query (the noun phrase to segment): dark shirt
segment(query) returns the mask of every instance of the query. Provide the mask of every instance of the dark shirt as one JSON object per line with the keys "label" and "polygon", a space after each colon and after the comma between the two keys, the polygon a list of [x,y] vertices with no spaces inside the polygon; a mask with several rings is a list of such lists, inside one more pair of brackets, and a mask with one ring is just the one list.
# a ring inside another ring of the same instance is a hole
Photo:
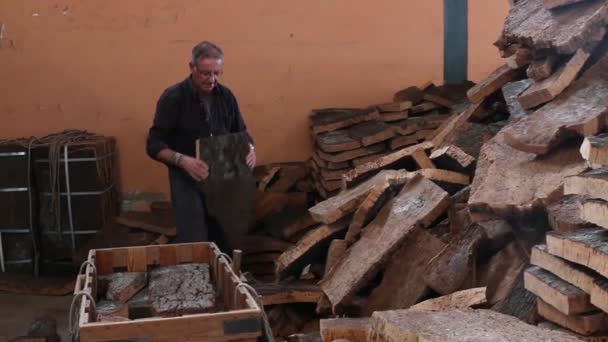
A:
{"label": "dark shirt", "polygon": [[183,81],[166,89],[158,100],[153,124],[149,131],[147,142],[147,154],[155,160],[157,155],[163,148],[168,148],[186,155],[195,156],[195,142],[198,138],[246,131],[246,127],[238,106],[236,98],[228,88],[219,83],[208,96],[202,96],[194,89],[190,76]]}

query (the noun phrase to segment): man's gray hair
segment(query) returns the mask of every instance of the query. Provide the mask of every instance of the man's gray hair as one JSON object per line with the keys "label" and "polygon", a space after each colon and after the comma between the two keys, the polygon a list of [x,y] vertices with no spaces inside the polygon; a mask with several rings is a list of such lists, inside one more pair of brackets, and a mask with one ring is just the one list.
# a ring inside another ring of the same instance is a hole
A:
{"label": "man's gray hair", "polygon": [[193,47],[192,52],[192,62],[195,66],[199,60],[206,58],[219,59],[223,59],[224,55],[222,49],[218,46],[208,41],[203,41]]}

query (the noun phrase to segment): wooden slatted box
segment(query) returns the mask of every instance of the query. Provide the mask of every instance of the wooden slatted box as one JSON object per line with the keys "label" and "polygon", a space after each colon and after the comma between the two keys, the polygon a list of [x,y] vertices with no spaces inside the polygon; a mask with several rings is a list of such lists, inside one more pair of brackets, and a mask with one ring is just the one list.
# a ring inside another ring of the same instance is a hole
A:
{"label": "wooden slatted box", "polygon": [[[84,297],[80,306],[79,328],[80,332],[80,341],[114,341],[138,339],[149,342],[156,341],[256,341],[262,333],[262,316],[261,309],[246,289],[237,287],[239,280],[226,259],[219,257],[220,251],[214,243],[190,243],[184,244],[90,250],[88,260],[95,265],[99,275],[122,271],[146,271],[158,266],[165,266],[189,263],[209,263],[213,282],[219,294],[219,300],[228,311],[216,313],[194,314],[168,318],[147,318],[123,322],[95,322],[90,301]],[[96,284],[93,267],[86,266],[84,275],[79,276],[75,291],[82,289],[96,298]]]}

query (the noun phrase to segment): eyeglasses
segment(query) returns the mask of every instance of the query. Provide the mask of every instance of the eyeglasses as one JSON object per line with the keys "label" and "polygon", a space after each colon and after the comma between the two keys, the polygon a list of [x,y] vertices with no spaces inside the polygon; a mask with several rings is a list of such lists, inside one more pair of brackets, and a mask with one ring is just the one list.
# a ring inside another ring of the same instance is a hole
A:
{"label": "eyeglasses", "polygon": [[199,76],[206,78],[211,78],[213,75],[215,78],[219,78],[222,74],[223,73],[221,70],[213,71],[209,71],[201,70],[196,67],[194,67],[194,69]]}

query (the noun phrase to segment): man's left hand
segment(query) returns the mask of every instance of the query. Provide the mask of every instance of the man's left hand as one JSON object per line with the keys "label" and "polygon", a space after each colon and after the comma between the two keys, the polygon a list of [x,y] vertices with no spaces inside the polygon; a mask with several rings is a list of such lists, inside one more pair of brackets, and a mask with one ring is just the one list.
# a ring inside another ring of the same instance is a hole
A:
{"label": "man's left hand", "polygon": [[246,163],[252,170],[256,165],[256,156],[255,149],[253,148],[251,148],[246,158]]}

